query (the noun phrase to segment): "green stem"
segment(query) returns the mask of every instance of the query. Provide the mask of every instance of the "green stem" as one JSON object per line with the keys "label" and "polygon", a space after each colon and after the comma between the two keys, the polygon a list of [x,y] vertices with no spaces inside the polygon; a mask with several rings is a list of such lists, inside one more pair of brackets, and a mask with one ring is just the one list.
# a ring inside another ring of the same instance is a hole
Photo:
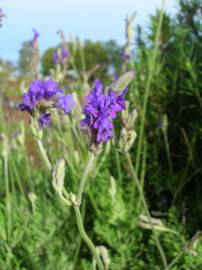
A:
{"label": "green stem", "polygon": [[22,183],[21,184],[21,179],[20,179],[18,171],[16,167],[16,165],[13,158],[13,157],[12,153],[11,155],[9,155],[10,162],[13,170],[13,172],[15,176],[16,181],[19,189],[21,193],[21,195],[25,196],[25,194]]}
{"label": "green stem", "polygon": [[101,220],[102,219],[100,211],[98,207],[97,206],[92,193],[90,189],[88,189],[88,195],[92,205],[98,218]]}
{"label": "green stem", "polygon": [[[80,211],[78,206],[74,206],[74,210],[75,212],[78,229],[81,236],[84,241],[90,249],[95,259],[98,266],[99,270],[104,270],[104,267],[100,258],[93,243],[90,239],[86,233],[84,228],[82,219]],[[87,178],[88,175],[93,163],[95,157],[94,154],[91,154],[87,165],[83,175],[81,181],[77,198],[77,202],[81,203],[84,189]],[[41,140],[37,140],[38,145],[42,156],[49,170],[52,171],[52,166],[49,160]]]}
{"label": "green stem", "polygon": [[171,267],[175,265],[182,255],[184,254],[185,250],[183,249],[174,259],[167,267],[165,270],[167,270],[171,269]]}
{"label": "green stem", "polygon": [[39,149],[43,159],[44,160],[47,167],[49,171],[52,171],[52,166],[50,162],[46,152],[44,148],[41,140],[37,139],[36,139]]}
{"label": "green stem", "polygon": [[80,207],[75,206],[74,209],[76,217],[77,224],[79,232],[82,238],[87,245],[91,251],[95,259],[99,270],[104,270],[104,267],[100,258],[97,252],[96,248],[91,240],[86,233],[84,228],[82,219],[81,214],[79,208]]}
{"label": "green stem", "polygon": [[153,79],[154,68],[158,50],[158,46],[162,24],[163,18],[164,13],[163,12],[165,0],[162,1],[162,6],[160,16],[157,30],[155,39],[155,43],[153,52],[149,65],[149,72],[147,81],[146,86],[143,103],[143,108],[141,112],[141,118],[140,129],[139,134],[137,147],[136,164],[135,169],[137,173],[138,176],[139,174],[140,160],[141,158],[142,144],[144,132],[145,118],[147,110],[147,106],[150,92],[152,79]]}
{"label": "green stem", "polygon": [[142,189],[143,191],[144,189],[144,183],[146,170],[146,166],[147,152],[147,143],[145,139],[144,142],[143,146],[144,146],[143,150],[142,161],[141,172],[140,177],[140,181]]}
{"label": "green stem", "polygon": [[[79,234],[77,242],[76,251],[75,249],[75,254],[73,262],[73,265],[71,270],[75,270],[77,265],[77,260],[78,260],[81,247],[82,239],[81,235]],[[81,212],[82,220],[84,220],[86,208],[86,202],[87,201],[83,200]]]}
{"label": "green stem", "polygon": [[168,263],[167,265],[167,260],[164,252],[158,237],[154,229],[152,222],[151,217],[147,204],[144,194],[144,193],[137,177],[136,172],[134,169],[131,158],[129,154],[130,153],[126,153],[127,162],[128,162],[131,172],[138,190],[140,197],[141,200],[144,208],[149,220],[154,236],[154,239],[158,250],[162,260],[163,265],[166,270]]}
{"label": "green stem", "polygon": [[166,153],[168,161],[169,171],[171,175],[173,171],[172,161],[170,153],[170,150],[168,138],[167,131],[165,131],[163,132],[165,147]]}
{"label": "green stem", "polygon": [[6,198],[6,207],[7,223],[7,241],[9,241],[9,239],[11,231],[11,205],[9,185],[8,172],[8,158],[7,154],[5,154],[4,159],[4,166],[5,182]]}
{"label": "green stem", "polygon": [[77,202],[79,206],[81,203],[84,190],[87,179],[87,177],[92,167],[94,159],[95,159],[95,155],[92,153],[91,152],[90,157],[85,170],[82,176],[80,184],[78,193],[77,198]]}
{"label": "green stem", "polygon": [[122,179],[121,166],[119,154],[117,149],[115,149],[116,164],[117,168],[118,175],[118,179],[120,187],[122,188]]}

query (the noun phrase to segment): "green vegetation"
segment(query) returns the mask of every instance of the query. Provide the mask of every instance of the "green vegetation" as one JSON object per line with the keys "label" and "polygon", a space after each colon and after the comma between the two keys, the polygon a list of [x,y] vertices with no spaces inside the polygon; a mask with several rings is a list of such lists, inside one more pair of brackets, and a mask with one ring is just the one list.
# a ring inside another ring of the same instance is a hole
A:
{"label": "green vegetation", "polygon": [[[88,162],[88,136],[81,131],[79,125],[84,96],[89,90],[95,77],[101,79],[107,86],[112,79],[112,74],[121,76],[127,70],[135,70],[135,77],[129,87],[127,98],[129,108],[116,121],[116,132],[114,140],[106,144],[101,154],[97,156],[92,170],[90,170],[81,209],[84,226],[88,235],[104,254],[103,259],[107,270],[202,270],[202,202],[201,198],[202,190],[201,180],[202,174],[202,124],[202,5],[200,0],[180,0],[177,13],[172,16],[160,10],[150,17],[150,29],[142,29],[139,25],[135,29],[135,57],[126,63],[122,58],[122,49],[113,40],[105,43],[87,41],[83,44],[77,41],[69,41],[65,43],[71,55],[67,63],[54,67],[51,57],[56,48],[49,48],[40,59],[42,72],[41,76],[51,75],[63,87],[74,94],[77,106],[70,116],[64,116],[54,113],[54,125],[49,129],[45,129],[42,140],[50,161],[54,164],[63,156],[66,161],[64,185],[67,190],[77,193],[80,180]],[[27,57],[34,59],[34,55],[25,42],[20,54],[18,74],[10,63],[0,62],[0,100],[2,104],[0,114],[0,130],[1,134],[0,151],[0,270],[96,270],[89,248],[82,240],[77,228],[73,207],[64,206],[52,185],[52,175],[46,168],[30,130],[28,119],[7,101],[18,103],[19,90],[27,89],[31,79],[30,66],[26,69]],[[138,114],[131,127],[137,134],[137,138],[128,152],[120,152],[121,129],[123,121],[127,122],[127,113],[134,113],[135,108]]]}

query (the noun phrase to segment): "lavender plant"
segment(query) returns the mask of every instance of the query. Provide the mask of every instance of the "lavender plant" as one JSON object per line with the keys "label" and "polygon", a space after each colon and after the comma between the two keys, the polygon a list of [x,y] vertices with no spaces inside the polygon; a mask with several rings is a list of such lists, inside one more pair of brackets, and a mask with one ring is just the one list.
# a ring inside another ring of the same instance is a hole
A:
{"label": "lavender plant", "polygon": [[107,256],[100,257],[103,252],[106,253],[104,248],[96,249],[96,247],[87,234],[84,227],[80,210],[82,199],[89,173],[92,168],[96,156],[101,152],[104,145],[109,139],[113,137],[114,131],[114,127],[113,120],[116,118],[117,114],[125,109],[125,96],[128,90],[127,86],[133,78],[133,72],[129,72],[118,80],[104,91],[102,83],[100,81],[96,80],[92,89],[86,98],[84,108],[83,107],[84,118],[81,122],[81,127],[87,131],[90,138],[89,153],[89,159],[88,161],[80,182],[77,195],[72,192],[64,188],[65,166],[65,159],[61,158],[54,166],[50,161],[42,142],[43,129],[51,126],[51,113],[52,109],[61,110],[67,115],[75,104],[71,94],[67,95],[64,94],[64,90],[60,89],[58,84],[51,79],[44,81],[35,80],[31,83],[28,92],[23,95],[23,102],[18,106],[22,111],[26,111],[31,115],[30,125],[33,135],[38,144],[42,156],[45,162],[47,167],[52,174],[53,179],[52,183],[62,202],[67,206],[71,206],[74,208],[78,229],[81,236],[88,246],[91,251],[99,270],[107,269],[109,262],[103,259]]}

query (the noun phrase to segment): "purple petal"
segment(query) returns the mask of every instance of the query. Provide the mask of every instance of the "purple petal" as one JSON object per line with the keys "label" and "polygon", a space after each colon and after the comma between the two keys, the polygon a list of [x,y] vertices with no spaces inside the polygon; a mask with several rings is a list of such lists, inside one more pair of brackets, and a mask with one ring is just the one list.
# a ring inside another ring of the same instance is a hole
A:
{"label": "purple petal", "polygon": [[70,94],[66,95],[59,95],[57,98],[57,107],[61,109],[66,113],[69,113],[71,109],[74,105],[74,101],[72,95]]}
{"label": "purple petal", "polygon": [[44,113],[40,114],[40,115],[38,120],[41,128],[50,127],[51,123],[51,114],[49,113]]}
{"label": "purple petal", "polygon": [[62,62],[63,62],[69,57],[69,53],[67,49],[68,48],[63,48],[65,47],[61,48],[61,54]]}

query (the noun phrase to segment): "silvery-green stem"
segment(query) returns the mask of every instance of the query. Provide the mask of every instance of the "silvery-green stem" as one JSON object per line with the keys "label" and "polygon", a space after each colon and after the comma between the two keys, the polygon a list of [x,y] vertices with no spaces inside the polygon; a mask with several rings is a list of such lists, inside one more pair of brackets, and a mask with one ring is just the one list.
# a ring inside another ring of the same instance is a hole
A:
{"label": "silvery-green stem", "polygon": [[82,238],[87,245],[91,251],[95,259],[99,270],[104,270],[104,267],[99,255],[96,249],[96,248],[91,240],[86,233],[84,228],[82,219],[80,211],[78,206],[75,206],[74,209],[76,217],[77,224],[79,232]]}
{"label": "silvery-green stem", "polygon": [[10,194],[9,187],[8,170],[8,156],[6,153],[4,156],[4,165],[5,181],[6,198],[6,204],[7,212],[6,210],[7,218],[7,239],[9,239],[11,231],[11,205]]}
{"label": "silvery-green stem", "polygon": [[82,197],[84,190],[88,175],[92,167],[94,159],[95,159],[95,155],[92,153],[90,153],[90,157],[83,174],[81,180],[78,193],[77,197],[77,201],[78,205],[80,205],[82,200]]}
{"label": "silvery-green stem", "polygon": [[173,267],[184,253],[185,252],[184,248],[174,259],[167,267],[165,270],[168,270],[172,268],[170,267]]}
{"label": "silvery-green stem", "polygon": [[162,6],[160,11],[160,15],[158,24],[155,38],[155,42],[153,52],[151,56],[151,61],[150,59],[149,66],[148,77],[145,88],[145,92],[143,100],[142,108],[141,113],[141,118],[140,127],[137,145],[136,164],[135,168],[136,170],[137,175],[139,175],[139,171],[141,159],[142,149],[143,140],[145,124],[147,108],[149,97],[150,95],[151,85],[155,69],[155,62],[157,57],[159,42],[161,31],[164,13],[164,8],[165,0],[162,0]]}
{"label": "silvery-green stem", "polygon": [[52,171],[52,166],[46,153],[46,151],[43,146],[42,141],[38,139],[36,139],[39,149],[43,159],[44,159],[46,165],[49,171]]}
{"label": "silvery-green stem", "polygon": [[[82,238],[89,248],[91,250],[92,254],[96,261],[99,270],[104,270],[104,267],[98,253],[97,252],[96,248],[91,240],[86,233],[84,228],[82,219],[79,207],[78,206],[74,206],[74,210],[75,212],[78,229],[80,234]],[[80,202],[79,205],[80,205],[82,199],[82,196],[87,178],[88,175],[93,163],[95,156],[94,158],[94,154],[91,154],[90,158],[83,175],[81,181],[77,198],[77,202]],[[37,139],[37,142],[42,156],[46,164],[47,168],[51,171],[52,171],[52,166],[51,164],[44,148],[41,140]]]}

